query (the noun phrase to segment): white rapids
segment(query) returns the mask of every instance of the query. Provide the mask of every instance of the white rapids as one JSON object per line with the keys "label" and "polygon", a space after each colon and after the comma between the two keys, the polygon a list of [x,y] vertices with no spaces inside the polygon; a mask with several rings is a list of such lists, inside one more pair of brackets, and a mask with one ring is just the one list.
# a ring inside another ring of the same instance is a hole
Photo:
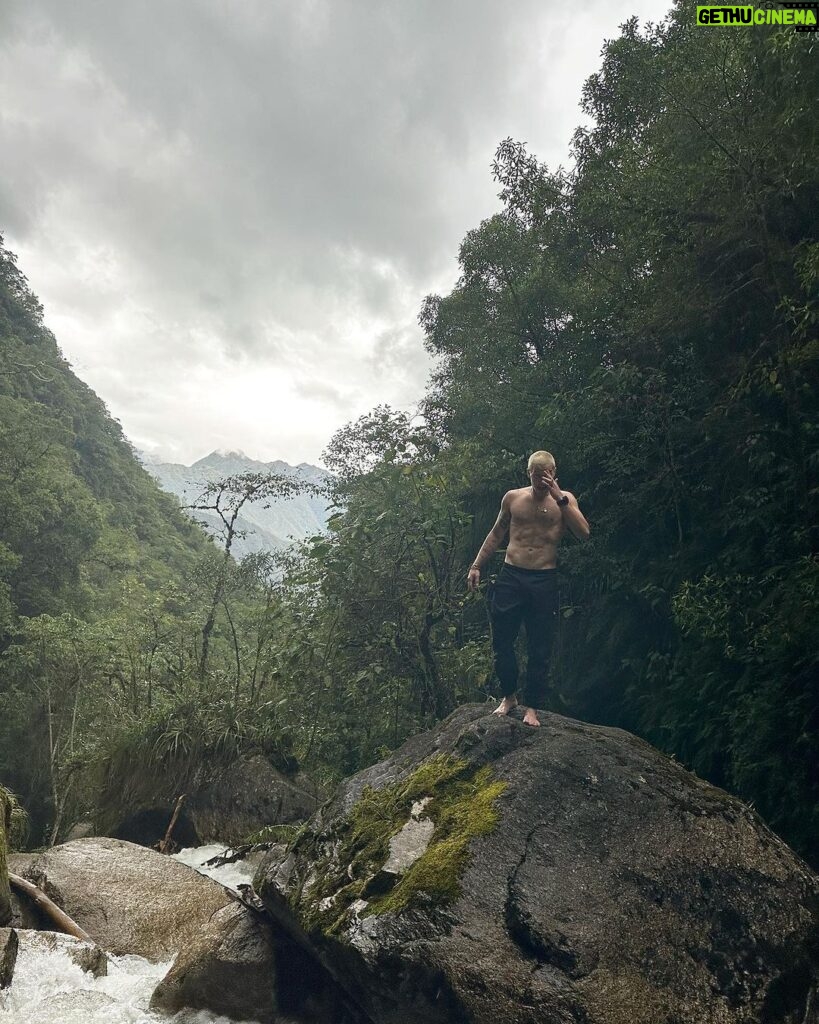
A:
{"label": "white rapids", "polygon": [[[137,956],[109,957],[108,975],[97,979],[74,964],[66,953],[58,950],[20,949],[10,989],[0,992],[0,1024],[168,1024],[169,1018],[148,1010],[149,1002],[154,989],[171,965],[171,961],[155,964]],[[232,889],[252,879],[253,867],[240,862],[218,868],[205,868],[202,862],[225,852],[225,847],[214,845],[183,850],[175,858]],[[176,1024],[235,1024],[229,1018],[205,1011],[182,1011],[170,1019]]]}
{"label": "white rapids", "polygon": [[225,853],[227,848],[223,845],[213,845],[182,849],[174,858],[219,882],[226,887],[235,891],[240,884],[251,884],[256,864],[240,861],[218,867],[209,867],[205,865],[206,861]]}

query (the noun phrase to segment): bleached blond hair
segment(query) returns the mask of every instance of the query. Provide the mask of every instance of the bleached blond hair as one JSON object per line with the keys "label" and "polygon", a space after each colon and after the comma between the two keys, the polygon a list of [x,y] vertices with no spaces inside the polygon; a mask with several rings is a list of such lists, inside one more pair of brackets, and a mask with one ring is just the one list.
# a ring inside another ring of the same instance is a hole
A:
{"label": "bleached blond hair", "polygon": [[527,472],[530,472],[534,466],[545,466],[553,471],[556,467],[556,463],[554,457],[550,452],[543,450],[539,450],[530,455],[527,466]]}

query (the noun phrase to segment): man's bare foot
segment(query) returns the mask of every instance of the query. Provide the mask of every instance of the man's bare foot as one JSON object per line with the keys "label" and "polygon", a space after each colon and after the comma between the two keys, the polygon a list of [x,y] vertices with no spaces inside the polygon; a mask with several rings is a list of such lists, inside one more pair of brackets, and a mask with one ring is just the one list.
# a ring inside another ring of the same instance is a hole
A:
{"label": "man's bare foot", "polygon": [[505,696],[502,700],[498,707],[494,710],[493,714],[501,716],[508,715],[510,712],[518,703],[516,697],[512,696]]}
{"label": "man's bare foot", "polygon": [[537,717],[536,711],[532,708],[526,708],[524,714],[523,720],[524,724],[535,727],[540,727],[540,723]]}

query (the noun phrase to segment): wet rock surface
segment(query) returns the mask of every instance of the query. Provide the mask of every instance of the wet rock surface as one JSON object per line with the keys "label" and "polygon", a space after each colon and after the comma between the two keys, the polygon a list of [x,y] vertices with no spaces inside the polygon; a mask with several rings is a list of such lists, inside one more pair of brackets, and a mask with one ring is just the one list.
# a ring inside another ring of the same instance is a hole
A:
{"label": "wet rock surface", "polygon": [[211,916],[230,902],[222,886],[177,861],[140,846],[109,838],[89,838],[72,841],[40,854],[15,854],[10,859],[11,869],[37,885],[106,951],[118,955],[133,953],[155,962],[168,958],[191,942]]}
{"label": "wet rock surface", "polygon": [[9,987],[12,981],[19,947],[19,937],[17,931],[11,928],[1,928],[0,933],[0,990]]}
{"label": "wet rock surface", "polygon": [[268,825],[301,823],[311,817],[326,796],[324,790],[305,773],[285,774],[274,767],[261,755],[233,765],[218,778],[204,786],[190,799],[186,810],[201,842],[217,841],[235,845],[246,841],[247,837]]}
{"label": "wet rock surface", "polygon": [[168,973],[156,988],[151,1000],[151,1008],[170,1015],[184,1008],[207,1009],[239,1020],[248,1019],[258,1020],[263,1024],[275,1024],[279,1018],[275,994],[275,951],[270,924],[240,904],[232,903],[214,914],[190,943],[182,950]]}
{"label": "wet rock surface", "polygon": [[150,1003],[151,1009],[169,1015],[185,1010],[206,1010],[238,1020],[250,1019],[266,1024],[367,1024],[311,953],[291,941],[265,917],[238,903],[233,903],[215,914],[188,947],[183,950],[155,990]]}
{"label": "wet rock surface", "polygon": [[[36,906],[32,901],[12,890],[11,895],[11,903],[12,917],[8,926],[18,929],[49,930],[55,926],[46,913]],[[17,855],[17,864],[27,864],[31,854]]]}
{"label": "wet rock surface", "polygon": [[[308,942],[368,1020],[380,1024],[564,1024],[810,1024],[819,1020],[819,880],[748,808],[627,733],[541,713],[542,728],[531,729],[515,718],[493,718],[485,705],[462,707],[432,731],[411,739],[390,758],[347,780],[286,854],[268,857],[255,881],[269,911],[296,942]],[[436,824],[427,846],[387,889],[373,883],[391,858],[391,840],[403,831],[425,786],[431,799],[423,812]]]}

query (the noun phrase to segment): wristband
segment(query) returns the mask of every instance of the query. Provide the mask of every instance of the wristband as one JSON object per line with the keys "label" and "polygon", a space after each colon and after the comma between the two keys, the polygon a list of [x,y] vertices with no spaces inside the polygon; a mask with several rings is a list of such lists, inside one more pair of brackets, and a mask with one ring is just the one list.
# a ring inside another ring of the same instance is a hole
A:
{"label": "wristband", "polygon": [[569,497],[563,493],[560,498],[556,500],[558,506],[563,507],[567,506],[569,503]]}

